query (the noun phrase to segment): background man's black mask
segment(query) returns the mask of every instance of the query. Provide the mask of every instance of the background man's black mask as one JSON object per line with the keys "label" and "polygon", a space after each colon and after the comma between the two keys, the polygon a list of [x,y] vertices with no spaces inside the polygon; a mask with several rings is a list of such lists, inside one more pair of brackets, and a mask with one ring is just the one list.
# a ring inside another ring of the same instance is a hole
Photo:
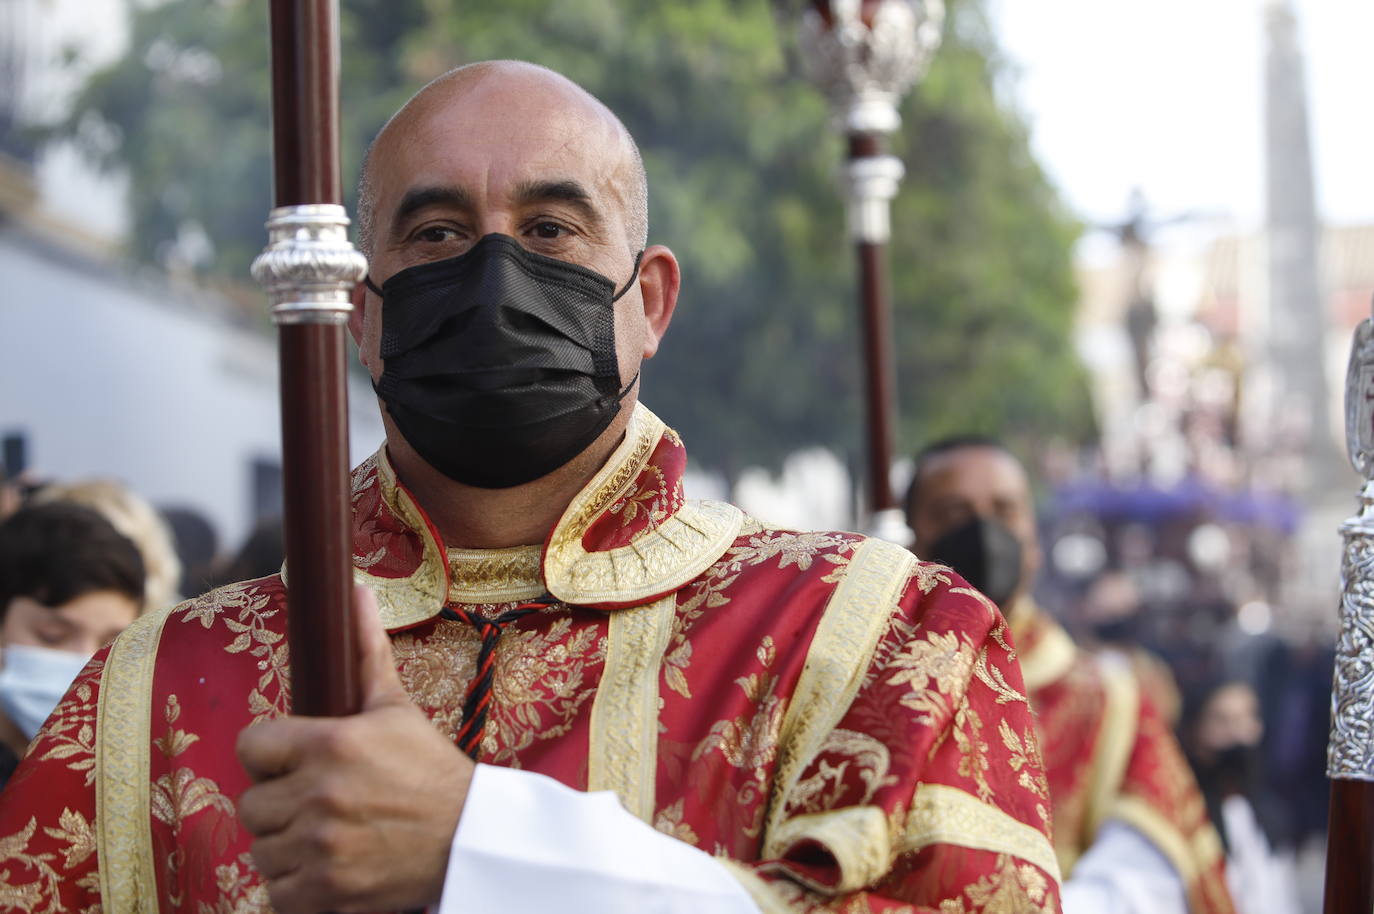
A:
{"label": "background man's black mask", "polygon": [[978,590],[1005,611],[1011,610],[1006,604],[1017,589],[1021,575],[1022,548],[1015,535],[1002,524],[990,518],[976,516],[967,522],[945,533],[921,551],[921,558],[950,566]]}
{"label": "background man's black mask", "polygon": [[630,280],[617,294],[612,281],[590,269],[526,251],[512,237],[491,233],[460,256],[404,269],[373,290],[384,299],[380,353],[385,369],[375,388],[400,432],[421,457],[452,480],[484,488],[503,488],[530,482],[562,466],[590,445],[612,421],[634,381],[621,390],[614,336],[614,302],[628,290],[638,274],[639,257]]}

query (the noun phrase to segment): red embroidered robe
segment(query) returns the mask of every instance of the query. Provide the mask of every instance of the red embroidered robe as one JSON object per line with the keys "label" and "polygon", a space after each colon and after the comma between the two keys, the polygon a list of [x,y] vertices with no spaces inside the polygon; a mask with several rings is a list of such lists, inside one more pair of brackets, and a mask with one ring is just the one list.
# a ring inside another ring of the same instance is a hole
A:
{"label": "red embroidered robe", "polygon": [[1221,842],[1207,815],[1204,800],[1176,739],[1127,656],[1095,656],[1080,650],[1061,626],[1035,605],[1026,602],[1012,611],[1012,623],[1021,652],[1025,681],[1038,722],[1038,732],[1053,801],[1053,841],[1066,878],[1103,823],[1114,818],[1137,829],[1168,858],[1186,886],[1191,914],[1235,914],[1225,882]]}
{"label": "red embroidered robe", "polygon": [[[355,573],[376,591],[403,684],[441,732],[455,733],[480,640],[468,625],[438,618],[447,602],[491,616],[548,591],[561,602],[512,623],[499,644],[492,705],[479,760],[546,773],[577,789],[615,791],[629,812],[725,861],[765,912],[827,910],[1006,914],[1059,911],[1057,862],[1048,840],[1049,803],[1028,705],[1005,624],[995,608],[944,567],[924,564],[894,545],[847,534],[769,529],[728,504],[684,502],[681,485],[685,456],[678,436],[640,406],[619,449],[570,505],[542,547],[448,551],[380,452],[354,472]],[[276,576],[224,588],[138,621],[88,666],[39,735],[0,801],[0,911],[175,911],[213,914],[266,910],[268,900],[235,814],[235,800],[248,783],[231,750],[240,728],[289,710],[283,582]]]}

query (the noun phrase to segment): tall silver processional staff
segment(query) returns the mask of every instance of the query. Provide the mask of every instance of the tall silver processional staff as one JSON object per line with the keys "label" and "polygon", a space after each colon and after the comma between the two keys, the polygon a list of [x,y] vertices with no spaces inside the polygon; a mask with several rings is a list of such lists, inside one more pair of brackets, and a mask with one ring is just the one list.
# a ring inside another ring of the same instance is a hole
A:
{"label": "tall silver processional staff", "polygon": [[866,421],[869,530],[878,536],[903,542],[908,534],[890,482],[896,412],[895,376],[886,249],[890,236],[890,205],[905,171],[899,159],[885,152],[884,138],[900,126],[898,106],[903,96],[924,72],[940,43],[944,16],[943,0],[812,0],[802,12],[799,34],[800,59],[808,76],[828,98],[836,123],[847,139],[848,153],[843,175],[849,240],[855,245],[858,264],[858,296],[863,329],[863,365]]}
{"label": "tall silver processional staff", "polygon": [[1340,628],[1333,679],[1332,717],[1327,770],[1331,788],[1324,914],[1369,914],[1374,908],[1374,320],[1366,318],[1356,330],[1348,370],[1346,388],[1346,430],[1349,455],[1356,470],[1365,478],[1356,513],[1340,527],[1344,542]]}

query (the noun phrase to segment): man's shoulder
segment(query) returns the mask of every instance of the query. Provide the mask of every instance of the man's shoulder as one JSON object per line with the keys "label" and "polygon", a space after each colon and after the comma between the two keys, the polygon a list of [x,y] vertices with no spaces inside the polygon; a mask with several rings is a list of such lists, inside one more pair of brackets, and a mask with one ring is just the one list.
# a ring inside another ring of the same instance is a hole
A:
{"label": "man's shoulder", "polygon": [[890,612],[911,616],[947,612],[966,617],[994,617],[1000,620],[998,610],[947,566],[921,560],[903,546],[856,532],[828,530],[798,530],[776,525],[746,514],[735,540],[699,581],[730,579],[736,586],[783,587],[795,598],[805,594],[825,602],[850,599],[860,593],[882,595],[882,602]]}
{"label": "man's shoulder", "polygon": [[284,673],[287,667],[285,586],[279,574],[220,587],[144,618],[116,641],[111,653],[111,661],[147,667],[159,692],[181,688],[189,677],[198,683],[213,678],[216,692],[223,694],[242,688],[245,692],[266,672]]}

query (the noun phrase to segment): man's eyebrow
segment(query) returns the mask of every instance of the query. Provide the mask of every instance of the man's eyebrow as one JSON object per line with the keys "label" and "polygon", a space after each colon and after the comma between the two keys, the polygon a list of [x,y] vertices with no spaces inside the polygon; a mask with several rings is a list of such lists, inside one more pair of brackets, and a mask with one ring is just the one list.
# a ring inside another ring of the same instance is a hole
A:
{"label": "man's eyebrow", "polygon": [[527,205],[541,202],[556,201],[570,204],[579,211],[581,215],[596,227],[600,227],[605,219],[596,205],[591,194],[584,185],[573,179],[530,181],[520,183],[515,189],[513,196],[517,205]]}
{"label": "man's eyebrow", "polygon": [[429,186],[412,188],[406,192],[397,207],[392,219],[391,227],[393,235],[401,230],[405,221],[417,212],[431,206],[444,206],[456,209],[470,209],[472,204],[471,195],[462,188],[454,186]]}

